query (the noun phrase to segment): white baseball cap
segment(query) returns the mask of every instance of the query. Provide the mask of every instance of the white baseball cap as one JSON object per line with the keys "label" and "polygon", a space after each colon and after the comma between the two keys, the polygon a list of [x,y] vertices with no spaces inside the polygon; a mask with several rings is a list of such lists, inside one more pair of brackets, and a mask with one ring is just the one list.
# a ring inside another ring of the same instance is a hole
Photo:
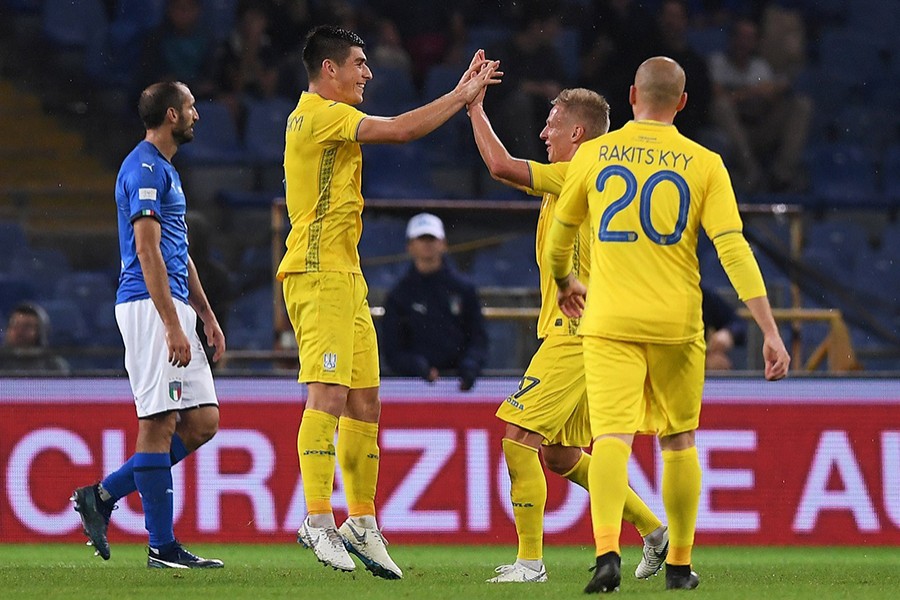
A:
{"label": "white baseball cap", "polygon": [[445,231],[441,219],[434,215],[429,213],[420,213],[411,218],[407,226],[406,233],[407,239],[414,239],[422,236],[429,235],[441,240],[445,239]]}

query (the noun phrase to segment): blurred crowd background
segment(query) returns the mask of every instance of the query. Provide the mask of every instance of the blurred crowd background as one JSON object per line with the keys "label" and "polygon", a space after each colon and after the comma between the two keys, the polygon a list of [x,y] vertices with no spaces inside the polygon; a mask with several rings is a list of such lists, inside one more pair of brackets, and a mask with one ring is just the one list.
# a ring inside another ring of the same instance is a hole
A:
{"label": "blurred crowd background", "polygon": [[[72,372],[122,371],[121,348],[112,308],[118,268],[113,189],[117,165],[144,133],[135,110],[137,96],[147,84],[170,77],[190,85],[200,114],[195,140],[175,155],[190,207],[191,251],[233,350],[232,370],[277,371],[286,364],[263,356],[282,344],[272,282],[273,249],[285,232],[271,203],[282,195],[283,123],[307,84],[300,56],[305,33],[314,25],[331,22],[361,34],[374,76],[359,109],[374,115],[396,115],[450,91],[476,48],[502,61],[504,84],[489,91],[485,104],[500,137],[515,156],[547,161],[539,135],[551,101],[563,87],[585,86],[606,95],[614,129],[632,117],[626,98],[635,68],[648,56],[663,54],[680,61],[687,73],[688,107],[675,123],[682,132],[721,153],[733,177],[747,230],[776,306],[840,309],[855,354],[850,366],[870,372],[900,371],[900,285],[898,208],[900,204],[900,39],[894,31],[900,20],[900,3],[875,0],[553,0],[422,2],[403,0],[0,0],[0,246],[0,325],[22,301],[38,302],[46,313],[45,343],[63,354]],[[413,145],[364,147],[363,193],[368,202],[360,251],[375,307],[408,265],[403,232],[407,218],[424,207],[446,221],[452,259],[477,285],[487,307],[536,307],[538,295],[533,240],[538,201],[493,182],[479,158],[463,111],[438,131]],[[533,318],[488,319],[491,346],[488,373],[518,374],[535,346]],[[835,334],[830,320],[787,323],[789,340],[809,354]],[[735,306],[737,302],[708,242],[701,245],[702,280]],[[731,359],[736,369],[759,368],[753,333]]]}

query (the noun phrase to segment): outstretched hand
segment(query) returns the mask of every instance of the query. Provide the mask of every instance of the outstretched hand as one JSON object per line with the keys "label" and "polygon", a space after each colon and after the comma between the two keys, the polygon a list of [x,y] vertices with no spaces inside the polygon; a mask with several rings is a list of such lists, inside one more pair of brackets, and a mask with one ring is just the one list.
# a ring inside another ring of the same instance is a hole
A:
{"label": "outstretched hand", "polygon": [[564,315],[569,318],[578,318],[582,316],[585,304],[587,289],[585,285],[577,279],[570,273],[567,278],[565,287],[558,287],[557,301],[560,308]]}
{"label": "outstretched hand", "polygon": [[503,72],[498,70],[500,61],[490,61],[485,58],[483,49],[479,49],[473,56],[469,66],[461,77],[456,89],[462,93],[466,104],[470,105],[474,102],[480,102],[488,85],[500,84]]}

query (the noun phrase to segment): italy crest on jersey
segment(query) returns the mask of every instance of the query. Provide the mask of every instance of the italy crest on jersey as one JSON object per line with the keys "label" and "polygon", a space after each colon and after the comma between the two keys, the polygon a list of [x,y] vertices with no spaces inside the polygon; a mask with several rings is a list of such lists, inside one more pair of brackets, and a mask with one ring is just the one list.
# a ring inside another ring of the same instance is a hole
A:
{"label": "italy crest on jersey", "polygon": [[176,403],[180,402],[182,398],[182,380],[170,380],[168,390],[170,400]]}

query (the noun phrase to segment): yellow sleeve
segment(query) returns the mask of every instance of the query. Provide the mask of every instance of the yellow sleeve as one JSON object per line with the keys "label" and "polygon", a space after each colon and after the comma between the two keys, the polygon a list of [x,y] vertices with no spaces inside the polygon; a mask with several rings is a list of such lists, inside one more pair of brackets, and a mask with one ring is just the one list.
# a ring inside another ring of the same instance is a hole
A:
{"label": "yellow sleeve", "polygon": [[741,232],[730,231],[722,234],[712,239],[717,251],[719,259],[741,301],[763,296],[767,294],[764,282],[756,260],[749,245]]}
{"label": "yellow sleeve", "polygon": [[708,191],[701,210],[701,222],[705,231],[710,239],[730,231],[742,232],[742,221],[739,213],[736,199],[727,169],[718,155],[714,155],[708,176]]}
{"label": "yellow sleeve", "polygon": [[359,125],[367,115],[353,107],[341,102],[335,102],[317,111],[315,118],[312,134],[316,142],[321,143],[332,141],[351,142],[356,142]]}
{"label": "yellow sleeve", "polygon": [[531,192],[535,195],[551,194],[559,196],[563,186],[569,164],[568,162],[561,162],[549,164],[540,163],[533,161],[527,161],[531,174],[532,185]]}
{"label": "yellow sleeve", "polygon": [[572,270],[573,248],[580,225],[588,213],[588,203],[586,182],[590,168],[589,154],[583,151],[583,145],[576,153],[568,168],[558,201],[555,207],[553,220],[550,225],[545,244],[544,259],[555,279],[565,278]]}

